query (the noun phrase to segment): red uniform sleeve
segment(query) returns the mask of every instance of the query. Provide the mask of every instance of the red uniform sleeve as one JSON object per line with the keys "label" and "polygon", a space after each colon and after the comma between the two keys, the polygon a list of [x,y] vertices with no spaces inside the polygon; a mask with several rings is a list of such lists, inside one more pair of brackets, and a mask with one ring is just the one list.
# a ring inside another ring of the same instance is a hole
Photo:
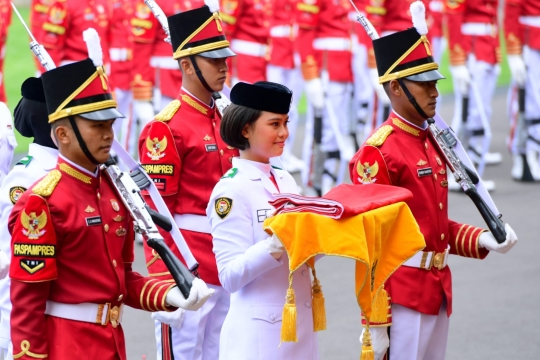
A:
{"label": "red uniform sleeve", "polygon": [[505,0],[504,32],[506,41],[507,50],[507,54],[512,55],[518,55],[522,53],[523,35],[523,29],[519,21],[519,17],[521,12],[522,0]]}
{"label": "red uniform sleeve", "polygon": [[47,19],[44,23],[42,29],[43,29],[41,41],[43,46],[47,49],[54,63],[58,65],[61,63],[64,55],[64,45],[66,37],[66,33],[69,31],[70,21],[69,9],[66,1],[61,0],[53,3],[50,7],[47,14]]}
{"label": "red uniform sleeve", "polygon": [[449,220],[449,230],[451,238],[449,242],[450,248],[450,253],[452,254],[470,258],[483,259],[489,254],[488,250],[479,247],[479,238],[482,233],[487,231],[487,230],[469,225],[459,223]]}
{"label": "red uniform sleeve", "polygon": [[127,295],[125,299],[125,304],[133,308],[149,311],[173,311],[177,308],[166,306],[165,299],[167,294],[176,284],[170,281],[165,281],[143,276],[132,269],[132,264],[134,260],[134,246],[133,235],[134,231],[131,227],[130,229],[123,248],[123,257],[126,280]]}
{"label": "red uniform sleeve", "polygon": [[466,5],[464,0],[446,0],[445,2],[444,11],[447,17],[449,52],[450,65],[454,66],[463,65],[467,62],[467,55],[469,51],[466,47],[465,39],[461,32],[461,28],[463,21],[463,17]]}
{"label": "red uniform sleeve", "polygon": [[56,237],[47,202],[40,196],[33,194],[19,200],[12,211],[9,221],[9,228],[12,235],[12,254],[10,268],[11,285],[10,294],[12,304],[11,319],[11,334],[14,358],[23,359],[29,359],[44,358],[48,352],[47,335],[45,320],[45,312],[46,302],[49,296],[50,282],[57,277],[56,260]]}
{"label": "red uniform sleeve", "polygon": [[234,35],[238,21],[241,16],[243,7],[243,0],[222,0],[220,16],[224,25],[224,31],[228,39],[234,38]]}
{"label": "red uniform sleeve", "polygon": [[[171,214],[175,214],[175,209],[177,194],[179,190],[179,186],[181,167],[181,159],[177,149],[178,144],[181,140],[180,136],[174,137],[167,123],[155,120],[144,128],[139,140],[139,156],[143,167],[151,178],[162,196]],[[170,276],[163,262],[155,251],[145,245],[145,249],[148,271],[155,276]],[[163,231],[159,231],[173,252],[179,253],[170,233]],[[147,192],[143,192],[144,199],[153,209],[157,209]]]}
{"label": "red uniform sleeve", "polygon": [[297,4],[297,18],[299,29],[298,31],[297,44],[301,60],[301,67],[304,80],[310,80],[319,77],[319,71],[320,67],[317,61],[313,43],[319,18],[321,2],[320,0],[313,1],[309,0],[300,0]]}

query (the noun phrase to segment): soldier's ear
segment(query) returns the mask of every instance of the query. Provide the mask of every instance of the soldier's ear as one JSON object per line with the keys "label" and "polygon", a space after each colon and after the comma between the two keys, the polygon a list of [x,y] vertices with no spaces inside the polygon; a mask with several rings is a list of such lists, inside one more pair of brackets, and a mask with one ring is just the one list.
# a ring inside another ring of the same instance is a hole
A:
{"label": "soldier's ear", "polygon": [[400,85],[398,81],[396,80],[391,80],[388,86],[388,91],[387,91],[389,98],[391,93],[392,94],[396,96],[401,96],[402,94],[402,90]]}
{"label": "soldier's ear", "polygon": [[56,121],[56,122],[52,124],[52,130],[54,137],[56,140],[57,146],[63,145],[67,145],[71,143],[71,132],[72,134],[71,128],[67,119],[61,119]]}
{"label": "soldier's ear", "polygon": [[183,74],[186,74],[190,75],[194,74],[194,70],[190,60],[187,58],[185,57],[180,59],[179,58],[178,62],[181,70]]}

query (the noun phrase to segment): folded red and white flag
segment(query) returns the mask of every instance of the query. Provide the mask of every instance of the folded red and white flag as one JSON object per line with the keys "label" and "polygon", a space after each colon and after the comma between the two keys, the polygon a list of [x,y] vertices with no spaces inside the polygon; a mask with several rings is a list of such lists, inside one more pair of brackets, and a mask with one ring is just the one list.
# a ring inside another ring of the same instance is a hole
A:
{"label": "folded red and white flag", "polygon": [[322,197],[310,197],[287,193],[275,194],[275,199],[269,202],[276,210],[276,214],[280,214],[296,212],[310,212],[336,219],[346,218],[385,206],[399,202],[405,202],[412,199],[413,195],[410,191],[404,188],[394,186],[377,184],[361,185],[341,184],[333,189]]}

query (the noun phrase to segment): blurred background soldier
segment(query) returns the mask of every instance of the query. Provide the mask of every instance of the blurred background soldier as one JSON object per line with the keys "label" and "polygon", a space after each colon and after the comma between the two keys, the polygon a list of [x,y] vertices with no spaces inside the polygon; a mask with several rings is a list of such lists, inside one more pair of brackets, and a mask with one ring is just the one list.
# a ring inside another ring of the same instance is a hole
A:
{"label": "blurred background soldier", "polygon": [[[489,153],[489,146],[491,131],[490,123],[492,113],[491,104],[500,70],[500,56],[499,33],[497,23],[497,16],[498,0],[469,0],[465,1],[451,0],[446,0],[445,11],[447,17],[451,71],[454,85],[455,101],[455,111],[452,126],[462,139],[471,159],[478,164],[479,175],[482,176],[484,164],[494,164],[502,162],[502,157],[500,153]],[[485,182],[486,188],[493,189],[495,185],[491,182]]]}
{"label": "blurred background soldier", "polygon": [[103,51],[104,63],[108,72],[110,72],[109,57],[109,34],[112,17],[112,3],[108,0],[56,0],[51,5],[48,11],[46,20],[42,26],[42,32],[33,35],[38,37],[38,41],[46,48],[55,64],[59,66],[85,59],[88,57],[87,49],[83,40],[82,32],[90,27],[94,28],[98,32],[101,42],[101,46]]}
{"label": "blurred background soldier", "polygon": [[[43,25],[46,21],[49,8],[53,1],[54,0],[32,0],[30,10],[30,29],[32,33],[36,38],[40,38],[40,35],[43,30]],[[46,70],[42,68],[38,58],[34,57],[34,61],[36,65],[36,77],[42,72]]]}
{"label": "blurred background soldier", "polygon": [[293,95],[288,124],[289,134],[284,151],[281,157],[284,167],[289,173],[301,171],[304,167],[304,163],[292,153],[298,123],[299,119],[298,114],[298,105],[303,89],[303,81],[300,69],[300,60],[296,45],[296,40],[298,31],[298,27],[296,21],[296,5],[299,0],[275,0],[273,4],[274,8],[270,31],[270,54],[267,69],[267,77],[268,81],[281,84],[292,90]]}
{"label": "blurred background soldier", "polygon": [[[238,55],[229,60],[229,70],[230,76],[229,80],[233,85],[239,81],[251,83],[266,80],[266,71],[268,56],[268,41],[270,33],[270,24],[272,20],[272,0],[223,0],[220,15],[225,25],[225,30],[227,37],[231,42],[231,49]],[[294,16],[289,13],[289,17]]]}
{"label": "blurred background soldier", "polygon": [[13,124],[12,120],[11,113],[6,104],[0,101],[0,186],[3,179],[9,171],[14,151],[17,145],[17,143],[13,129]]}
{"label": "blurred background soldier", "polygon": [[117,105],[119,111],[127,117],[124,119],[117,119],[114,124],[115,136],[121,144],[125,144],[125,140],[128,134],[127,128],[132,114],[132,96],[130,87],[133,52],[133,38],[130,21],[133,15],[133,0],[112,0],[112,19],[109,32],[109,52],[111,72],[110,77]]}
{"label": "blurred background soldier", "polygon": [[[171,45],[165,41],[166,34],[162,27],[143,0],[135,0],[133,17],[131,19],[132,32],[134,36],[134,53],[137,59],[133,64],[131,83],[134,103],[134,113],[129,125],[129,138],[125,144],[130,153],[135,150],[140,131],[145,125],[153,119],[155,114],[160,111],[168,104],[178,96],[182,82],[182,76],[177,63],[171,56]],[[158,4],[167,17],[181,12],[200,7],[204,4],[204,0],[171,0],[169,1],[162,1]]]}
{"label": "blurred background soldier", "polygon": [[[513,156],[512,178],[517,180],[540,181],[540,166],[539,162],[540,146],[540,87],[538,83],[540,78],[540,19],[540,0],[506,0],[504,21],[507,52],[507,57],[513,80],[516,86],[525,91],[524,104],[524,126],[513,126],[514,134],[511,140],[511,149]],[[524,141],[520,144],[520,136]]]}
{"label": "blurred background soldier", "polygon": [[446,46],[446,40],[443,33],[443,26],[445,22],[445,18],[443,15],[444,2],[441,0],[429,0],[429,10],[427,11],[429,32],[428,37],[430,40],[432,47],[433,55],[435,62],[439,63],[441,59],[444,50]]}
{"label": "blurred background soldier", "polygon": [[[26,189],[45,175],[56,166],[58,154],[57,148],[51,137],[51,127],[48,121],[48,116],[41,78],[27,78],[20,88],[22,97],[14,112],[14,118],[15,128],[23,137],[34,138],[28,149],[28,155],[19,161],[6,177],[0,188],[0,250],[10,256],[11,252],[10,245],[11,236],[8,229],[8,219],[14,205]],[[13,359],[12,355],[10,329],[10,314],[11,310],[10,291],[10,278],[0,279],[0,352],[3,352],[3,360],[9,360]]]}
{"label": "blurred background soldier", "polygon": [[8,29],[11,22],[11,6],[9,0],[0,0],[0,102],[7,102],[4,83],[4,70],[5,48],[8,33]]}
{"label": "blurred background soldier", "polygon": [[[310,104],[307,116],[306,131],[308,135],[304,144],[303,157],[307,164],[311,163],[312,146],[314,159],[312,185],[317,192],[325,193],[334,185],[342,182],[347,163],[353,157],[355,149],[353,139],[350,135],[350,111],[353,79],[349,13],[352,8],[348,0],[300,0],[297,5],[299,30],[298,39],[306,95]],[[308,184],[309,172],[305,171],[302,177],[304,185]]]}

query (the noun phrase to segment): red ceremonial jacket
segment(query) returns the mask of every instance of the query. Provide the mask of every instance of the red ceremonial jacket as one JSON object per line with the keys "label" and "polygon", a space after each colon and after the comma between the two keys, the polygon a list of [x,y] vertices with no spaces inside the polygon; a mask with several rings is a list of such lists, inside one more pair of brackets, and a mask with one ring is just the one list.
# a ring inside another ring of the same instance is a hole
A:
{"label": "red ceremonial jacket", "polygon": [[295,67],[294,61],[295,47],[295,40],[297,36],[296,21],[296,6],[299,0],[275,0],[273,4],[274,9],[270,27],[270,52],[269,63],[283,68],[292,69]]}
{"label": "red ceremonial jacket", "polygon": [[[500,62],[500,53],[497,14],[498,0],[469,0],[465,1],[451,0],[446,0],[444,10],[447,16],[449,48],[450,52],[450,61],[451,65],[462,65],[466,63],[468,54],[473,54],[478,60],[493,64]],[[492,31],[488,34],[482,35],[464,35],[462,27],[465,24],[472,24],[475,23],[485,24],[484,27],[491,27]]]}
{"label": "red ceremonial jacket", "polygon": [[130,21],[134,13],[133,6],[133,0],[112,0],[113,11],[109,34],[109,53],[111,68],[110,81],[114,87],[125,90],[129,90],[131,79],[131,70],[133,62],[133,38]]}
{"label": "red ceremonial jacket", "polygon": [[112,17],[112,4],[107,0],[56,0],[50,7],[47,14],[47,19],[42,26],[42,32],[39,41],[48,51],[54,63],[58,66],[71,62],[80,61],[88,58],[88,53],[86,42],[84,42],[82,33],[89,28],[94,28],[97,32],[100,38],[104,64],[108,64],[109,53],[109,28]]}
{"label": "red ceremonial jacket", "polygon": [[[535,50],[540,50],[540,19],[540,0],[505,0],[505,14],[504,18],[505,34],[507,49],[507,54],[521,54],[524,44]],[[536,18],[534,26],[525,22],[532,17]]]}
{"label": "red ceremonial jacket", "polygon": [[352,29],[349,19],[349,14],[352,8],[348,0],[302,0],[297,3],[297,19],[299,27],[298,43],[302,66],[303,77],[306,81],[320,76],[320,70],[327,70],[330,81],[345,82],[352,82],[353,77],[352,70],[352,58],[350,36]]}
{"label": "red ceremonial jacket", "polygon": [[[131,85],[134,100],[151,100],[153,95],[152,91],[154,87],[158,88],[162,94],[170,98],[176,98],[182,83],[182,77],[177,63],[172,56],[173,52],[171,45],[165,41],[166,35],[161,25],[143,0],[134,0],[134,11],[131,21],[131,29],[134,36],[134,53],[137,60],[133,62]],[[201,7],[205,4],[203,0],[171,0],[157,2],[167,17],[185,11]]]}
{"label": "red ceremonial jacket", "polygon": [[51,301],[67,304],[91,303],[96,304],[110,304],[110,308],[124,304],[134,308],[155,311],[165,310],[165,296],[174,284],[142,276],[131,269],[134,258],[134,242],[133,223],[127,210],[107,177],[99,171],[93,175],[61,157],[56,168],[25,192],[14,207],[8,224],[12,237],[12,253],[10,269],[12,310],[11,315],[11,334],[14,357],[25,360],[47,357],[56,360],[91,359],[126,359],[124,337],[121,325],[114,328],[111,322],[106,325],[65,319],[45,314],[46,302]]}
{"label": "red ceremonial jacket", "polygon": [[[413,198],[406,201],[420,227],[426,243],[424,251],[442,253],[450,246],[450,254],[482,259],[487,256],[488,251],[478,246],[478,239],[483,229],[455,222],[448,218],[448,195],[446,166],[443,155],[439,151],[429,132],[413,125],[392,112],[389,118],[363,145],[350,162],[349,168],[351,179],[355,184],[387,184],[406,188],[413,193]],[[448,317],[452,312],[451,272],[448,266],[441,270],[434,267],[429,270],[405,266],[401,266],[389,279],[385,285],[392,302],[428,315],[438,315],[443,299],[446,299]]]}
{"label": "red ceremonial jacket", "polygon": [[[191,214],[206,217],[206,209],[212,190],[223,174],[232,167],[232,156],[238,156],[238,151],[224,143],[220,136],[220,128],[221,118],[217,111],[197,99],[182,88],[177,99],[171,103],[152,121],[144,127],[139,139],[139,156],[146,171],[153,180],[172,214]],[[212,248],[212,237],[210,233],[182,230],[181,232],[199,265],[199,275],[205,282],[216,285],[220,284],[218,277],[215,257]],[[145,251],[149,274],[166,279],[172,278],[157,254],[145,245]],[[180,259],[182,258],[170,234],[162,231],[165,241]],[[149,196],[144,196],[148,203],[152,203]]]}
{"label": "red ceremonial jacket", "polygon": [[6,44],[9,25],[11,24],[11,6],[9,0],[0,0],[0,102],[7,102],[4,84],[4,69],[5,47]]}
{"label": "red ceremonial jacket", "polygon": [[[43,25],[47,19],[47,14],[50,6],[53,2],[53,0],[32,0],[30,10],[30,28],[34,37],[39,40],[42,39]],[[39,60],[35,57],[33,57],[36,67],[40,71],[45,71],[41,67]]]}

